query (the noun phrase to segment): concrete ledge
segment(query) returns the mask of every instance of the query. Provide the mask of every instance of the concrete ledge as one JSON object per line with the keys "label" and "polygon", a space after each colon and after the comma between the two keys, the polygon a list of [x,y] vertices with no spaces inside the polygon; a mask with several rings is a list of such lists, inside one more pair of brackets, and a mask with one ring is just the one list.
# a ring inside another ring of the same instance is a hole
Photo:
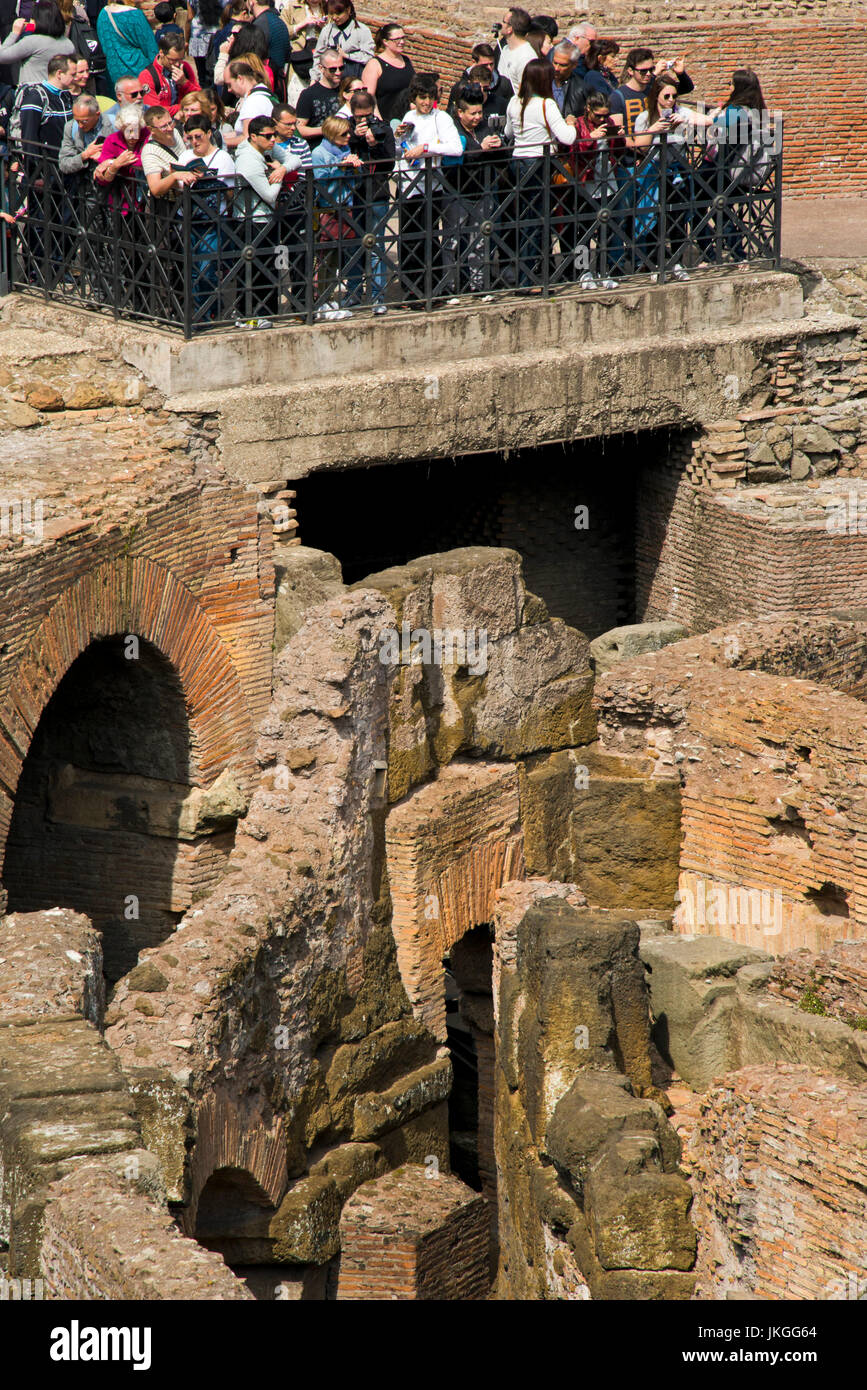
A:
{"label": "concrete ledge", "polygon": [[[288,384],[183,394],[167,400],[169,411],[214,414],[221,428],[221,461],[230,473],[247,483],[261,484],[274,476],[274,459],[279,453],[282,478],[297,479],[318,471],[419,458],[540,447],[548,443],[663,427],[690,428],[731,414],[731,383],[746,397],[761,349],[768,343],[853,330],[855,322],[838,315],[704,326],[703,331],[665,323],[644,336],[639,312],[629,335],[553,331],[541,345],[535,328],[517,345],[505,331],[502,342],[481,346],[469,359],[457,351],[465,340],[437,343],[417,366],[411,344],[396,340],[389,370],[377,370],[373,340],[370,355],[359,345],[367,370],[361,376],[354,365],[329,379],[326,393],[319,377],[293,380],[284,366],[274,378]],[[708,325],[706,304],[695,314],[694,323]]]}
{"label": "concrete ledge", "polygon": [[798,277],[780,272],[759,272],[743,275],[712,271],[686,282],[654,286],[645,282],[604,293],[567,289],[551,299],[504,297],[489,305],[474,304],[427,313],[397,309],[384,318],[360,317],[333,325],[289,325],[271,330],[221,333],[185,342],[178,335],[54,304],[47,306],[26,297],[9,296],[6,317],[15,323],[45,325],[115,349],[119,357],[141,370],[156,388],[171,396],[199,390],[205,382],[212,391],[280,382],[323,381],[348,372],[367,374],[400,365],[422,369],[443,360],[464,361],[549,348],[553,344],[611,344],[675,334],[692,334],[696,326],[711,323],[717,328],[779,322],[802,316],[804,299]]}

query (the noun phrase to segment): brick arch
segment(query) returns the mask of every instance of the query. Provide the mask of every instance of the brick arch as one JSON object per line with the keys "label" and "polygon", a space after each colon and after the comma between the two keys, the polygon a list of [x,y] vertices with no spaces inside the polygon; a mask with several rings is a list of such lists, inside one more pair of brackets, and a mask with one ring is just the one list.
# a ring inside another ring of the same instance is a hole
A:
{"label": "brick arch", "polygon": [[[195,1233],[200,1196],[214,1175],[228,1170],[244,1174],[260,1193],[262,1201],[276,1208],[287,1187],[286,1138],[282,1118],[274,1117],[268,1125],[263,1120],[254,1098],[248,1098],[244,1107],[239,1107],[231,1096],[220,1090],[208,1093],[197,1107],[194,1120],[195,1144],[189,1159],[188,1180],[188,1201],[182,1217],[184,1231],[192,1237]],[[182,1168],[184,1159],[178,1155]],[[178,1194],[183,1196],[183,1184]]]}
{"label": "brick arch", "polygon": [[497,894],[505,883],[524,878],[525,870],[519,810],[517,772],[513,764],[468,763],[454,763],[440,770],[436,781],[418,788],[391,810],[386,823],[386,849],[392,905],[392,923],[398,967],[415,1014],[441,1042],[447,1041],[443,957],[471,928],[492,922]]}
{"label": "brick arch", "polygon": [[191,761],[197,782],[207,785],[238,755],[248,763],[253,745],[252,723],[229,652],[193,593],[169,571],[146,557],[122,558],[97,566],[66,591],[48,613],[30,639],[10,683],[0,721],[0,844],[5,844],[20,774],[42,713],[70,666],[95,640],[132,633],[152,644],[171,664],[180,680],[190,725]]}

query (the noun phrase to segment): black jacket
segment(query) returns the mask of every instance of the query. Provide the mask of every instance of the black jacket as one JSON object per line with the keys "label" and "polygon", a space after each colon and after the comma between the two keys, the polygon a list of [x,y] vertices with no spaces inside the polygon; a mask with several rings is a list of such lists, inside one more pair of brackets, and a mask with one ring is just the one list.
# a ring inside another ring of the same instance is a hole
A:
{"label": "black jacket", "polygon": [[503,145],[498,149],[485,151],[481,147],[481,143],[487,136],[502,133],[494,131],[484,122],[473,132],[466,132],[456,118],[455,123],[465,143],[463,158],[460,163],[452,162],[451,157],[445,157],[441,167],[443,182],[450,189],[468,199],[480,199],[486,194],[494,192],[497,186],[497,166],[507,164],[511,154],[510,148]]}
{"label": "black jacket", "polygon": [[566,84],[564,102],[562,113],[564,117],[571,116],[577,117],[583,114],[586,106],[587,90],[582,76],[577,68],[570,76]]}
{"label": "black jacket", "polygon": [[396,152],[394,135],[390,125],[374,116],[369,123],[375,137],[375,144],[371,146],[363,135],[355,135],[356,117],[350,117],[351,128],[349,150],[361,159],[365,167],[359,173],[359,191],[368,202],[390,201],[389,176],[393,171]]}
{"label": "black jacket", "polygon": [[[487,123],[491,116],[504,116],[509,102],[513,94],[511,83],[502,77],[495,71],[493,75],[494,81],[483,105],[483,121]],[[454,106],[461,89],[469,84],[466,70],[452,87],[447,108],[449,114],[454,118]]]}

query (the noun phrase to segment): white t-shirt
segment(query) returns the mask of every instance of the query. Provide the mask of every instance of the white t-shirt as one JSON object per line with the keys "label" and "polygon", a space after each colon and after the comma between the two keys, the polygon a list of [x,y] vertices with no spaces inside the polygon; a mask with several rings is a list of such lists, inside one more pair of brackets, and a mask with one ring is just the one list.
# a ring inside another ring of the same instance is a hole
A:
{"label": "white t-shirt", "polygon": [[236,134],[243,135],[244,131],[244,122],[259,116],[272,117],[274,107],[270,98],[261,90],[253,90],[242,99],[238,112],[234,128]]}
{"label": "white t-shirt", "polygon": [[[234,186],[235,176],[235,165],[231,155],[224,149],[216,148],[203,160],[210,171],[230,186]],[[188,164],[199,157],[191,149],[187,149],[179,162],[183,164]]]}
{"label": "white t-shirt", "polygon": [[535,59],[537,55],[532,45],[526,40],[512,50],[508,45],[503,49],[499,62],[498,69],[501,75],[505,77],[511,82],[514,93],[518,94],[522,74],[528,62]]}
{"label": "white t-shirt", "polygon": [[[673,109],[681,119],[678,123],[672,123],[667,135],[667,144],[681,144],[694,141],[695,131],[691,118],[692,114],[689,109],[681,106],[677,106]],[[642,134],[646,132],[650,123],[648,111],[640,112],[636,119],[634,127],[634,134]],[[660,133],[655,133],[651,143],[657,146],[660,142]]]}
{"label": "white t-shirt", "polygon": [[513,158],[531,158],[543,156],[545,149],[555,149],[557,144],[573,144],[578,136],[574,127],[566,123],[553,98],[543,99],[537,96],[528,101],[522,120],[520,100],[515,96],[508,103],[504,133],[507,139],[514,136]]}

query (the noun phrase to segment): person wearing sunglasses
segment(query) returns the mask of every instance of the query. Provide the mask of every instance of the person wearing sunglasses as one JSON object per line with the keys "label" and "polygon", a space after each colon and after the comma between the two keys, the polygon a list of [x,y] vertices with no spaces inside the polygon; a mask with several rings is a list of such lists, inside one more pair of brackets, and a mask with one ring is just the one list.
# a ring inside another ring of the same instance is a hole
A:
{"label": "person wearing sunglasses", "polygon": [[[678,102],[678,76],[669,69],[655,77],[649,90],[647,109],[636,118],[633,143],[638,151],[652,149],[652,158],[646,159],[639,182],[635,225],[636,235],[646,241],[658,228],[658,208],[664,182],[668,214],[666,224],[666,257],[675,280],[690,279],[682,261],[688,246],[692,200],[692,166],[685,148],[696,140],[697,129],[713,125],[713,116],[683,107]],[[664,181],[659,164],[659,149],[663,136],[667,147]],[[654,257],[658,255],[657,247],[651,249]]]}
{"label": "person wearing sunglasses", "polygon": [[322,127],[326,118],[335,114],[341,104],[339,90],[344,74],[344,57],[338,50],[331,49],[321,56],[319,80],[313,83],[301,93],[296,104],[298,120],[298,134],[305,138],[314,149],[322,139]]}
{"label": "person wearing sunglasses", "polygon": [[621,128],[630,144],[637,116],[647,109],[647,99],[653,77],[669,70],[677,78],[677,95],[683,96],[694,90],[694,84],[685,71],[685,54],[672,62],[661,59],[656,61],[651,48],[635,48],[626,53],[626,79],[611,95],[611,117],[614,124]]}
{"label": "person wearing sunglasses", "polygon": [[413,66],[406,52],[406,34],[402,25],[390,21],[377,30],[374,41],[374,56],[366,65],[362,73],[363,84],[373,97],[382,119],[390,121],[401,116],[406,110],[406,97],[411,82],[415,74]]}

